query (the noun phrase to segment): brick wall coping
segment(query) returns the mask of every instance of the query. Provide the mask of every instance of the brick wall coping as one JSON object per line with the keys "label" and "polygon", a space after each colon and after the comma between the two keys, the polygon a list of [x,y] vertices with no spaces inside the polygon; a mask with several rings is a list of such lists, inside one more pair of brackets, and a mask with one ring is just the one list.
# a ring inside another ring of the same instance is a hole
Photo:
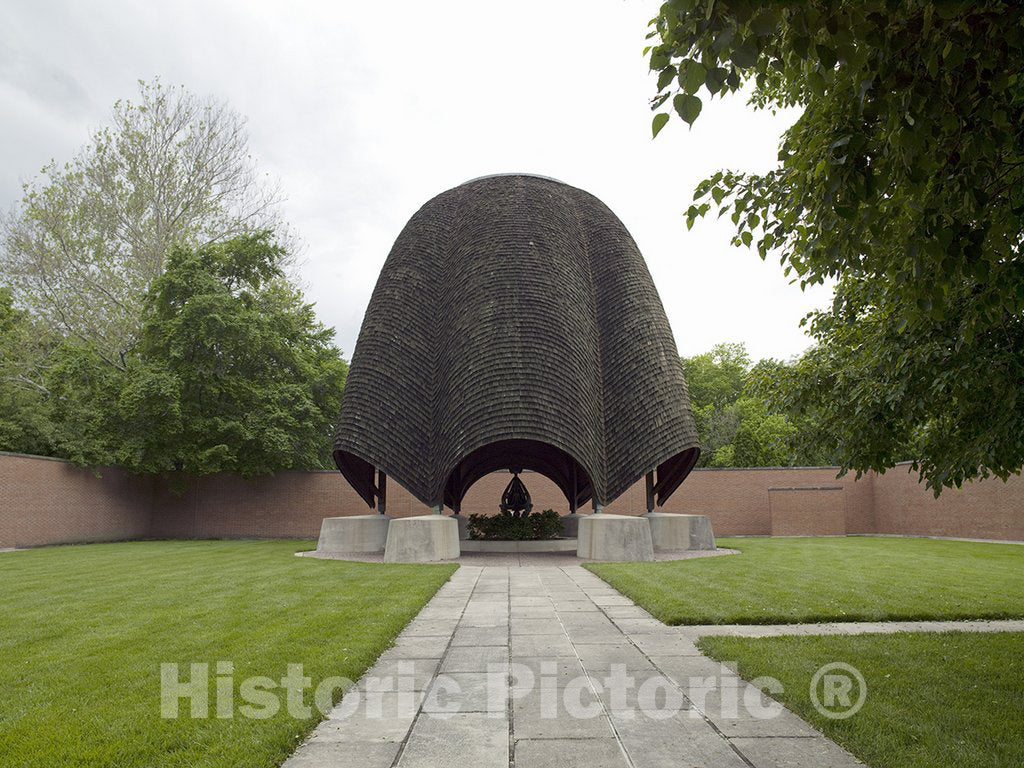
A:
{"label": "brick wall coping", "polygon": [[4,456],[51,461],[68,464],[72,464],[72,462],[62,458],[39,455],[22,453],[16,452],[0,451],[0,456]]}
{"label": "brick wall coping", "polygon": [[[692,472],[729,472],[772,471],[823,470],[834,470],[838,471],[842,468],[834,465],[825,465],[821,466],[781,466],[759,467],[695,467]],[[63,458],[16,452],[0,451],[0,456],[6,456],[44,460],[72,464],[72,462]],[[331,474],[337,473],[337,469],[291,469],[282,470],[278,473],[291,472],[320,473]],[[894,467],[914,464],[912,460],[895,462]],[[523,470],[523,474],[533,473],[533,470]]]}

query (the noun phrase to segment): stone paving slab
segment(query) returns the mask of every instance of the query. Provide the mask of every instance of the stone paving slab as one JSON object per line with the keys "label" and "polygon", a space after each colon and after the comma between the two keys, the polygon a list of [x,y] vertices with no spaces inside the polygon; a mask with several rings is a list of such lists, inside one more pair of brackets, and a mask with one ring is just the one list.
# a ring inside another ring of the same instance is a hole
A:
{"label": "stone paving slab", "polygon": [[488,672],[464,672],[448,674],[438,678],[430,691],[432,695],[424,702],[423,711],[430,713],[444,713],[452,703],[457,703],[460,712],[474,712],[479,713],[502,712],[506,709],[511,689],[506,675]]}
{"label": "stone paving slab", "polygon": [[815,768],[864,768],[864,764],[834,743],[823,736],[812,738],[740,738],[732,740],[732,744],[757,768],[807,768],[811,765]]}
{"label": "stone paving slab", "polygon": [[564,633],[560,635],[511,635],[510,651],[513,661],[524,658],[576,658],[577,654],[574,645]]}
{"label": "stone paving slab", "polygon": [[508,648],[491,646],[481,647],[461,647],[451,647],[441,666],[440,672],[444,674],[463,672],[485,672],[497,665],[508,665],[509,653]]}
{"label": "stone paving slab", "polygon": [[455,646],[509,646],[509,633],[504,627],[490,626],[487,627],[462,627],[457,629],[452,637],[451,644]]}
{"label": "stone paving slab", "polygon": [[553,635],[564,636],[564,631],[558,622],[545,619],[527,618],[521,618],[511,617],[517,619],[512,622],[511,631],[512,636],[523,635]]}
{"label": "stone paving slab", "polygon": [[303,745],[289,758],[286,764],[289,768],[324,768],[328,765],[332,768],[389,768],[396,758],[401,746],[401,742],[378,742],[374,743],[326,742],[313,740]]}
{"label": "stone paving slab", "polygon": [[[420,659],[398,658],[386,659],[382,656],[367,672],[357,684],[363,690],[370,690],[376,685],[380,684],[397,689],[399,683],[403,684],[408,690],[421,691],[429,687],[437,672],[438,666],[438,659]],[[378,689],[387,690],[386,686]]]}
{"label": "stone paving slab", "polygon": [[[614,737],[614,732],[607,714],[602,712],[593,717],[581,718],[570,717],[563,711],[544,713],[538,692],[534,691],[521,698],[514,701],[513,710],[514,733],[516,739],[589,739]],[[600,704],[593,692],[585,689],[578,689],[580,707],[596,707],[601,710]]]}
{"label": "stone paving slab", "polygon": [[399,638],[415,636],[432,636],[449,637],[454,631],[457,624],[457,620],[444,619],[428,620],[417,617],[404,629]]}
{"label": "stone paving slab", "polygon": [[515,747],[515,768],[629,768],[629,764],[618,740],[614,738],[594,738],[585,740],[569,739],[555,739],[539,740],[525,739],[517,741]]}
{"label": "stone paving slab", "polygon": [[[840,623],[805,625],[667,627],[577,564],[538,567],[462,565],[400,636],[286,763],[287,768],[460,768],[464,766],[536,768],[853,768],[862,764],[793,713],[697,650],[695,641],[704,635],[769,636],[919,631],[1024,631],[1024,621]],[[625,692],[613,687],[618,675],[630,680]],[[357,693],[367,699],[354,709],[345,707]],[[773,717],[756,716],[771,709]]]}
{"label": "stone paving slab", "polygon": [[688,713],[680,713],[669,719],[661,720],[639,717],[625,718],[623,712],[612,712],[612,719],[624,748],[635,768],[677,768],[695,766],[707,766],[711,768],[750,768],[729,742],[718,734],[711,725],[699,718],[690,717]]}
{"label": "stone paving slab", "polygon": [[569,684],[572,680],[587,675],[577,658],[544,658],[525,658],[513,659],[511,670],[511,689],[520,697],[527,692],[542,684],[542,678],[553,681],[560,690]]}
{"label": "stone paving slab", "polygon": [[505,718],[497,719],[481,713],[470,712],[441,717],[419,717],[397,764],[399,768],[438,768],[442,766],[471,766],[475,768],[509,768],[509,754],[508,722]]}
{"label": "stone paving slab", "polygon": [[781,707],[778,715],[770,717],[757,717],[756,714],[769,711],[769,707],[780,706],[755,687],[748,684],[740,684],[735,691],[726,692],[719,688],[699,689],[688,689],[696,710],[700,712],[726,737],[815,737],[821,734],[792,712]]}

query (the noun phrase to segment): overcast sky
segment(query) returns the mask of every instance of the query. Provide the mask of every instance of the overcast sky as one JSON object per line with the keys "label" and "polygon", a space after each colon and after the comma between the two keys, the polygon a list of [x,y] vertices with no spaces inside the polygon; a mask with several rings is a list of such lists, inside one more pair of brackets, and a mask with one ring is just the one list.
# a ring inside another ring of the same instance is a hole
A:
{"label": "overcast sky", "polygon": [[796,116],[753,112],[739,97],[707,104],[693,131],[675,120],[652,142],[647,102],[655,88],[641,53],[648,22],[659,3],[616,0],[521,0],[517,3],[449,2],[155,2],[4,0],[0,7],[0,203],[5,209],[19,198],[21,182],[32,178],[49,159],[69,159],[93,129],[107,123],[114,100],[136,95],[136,80],[154,78],[226,100],[248,119],[253,156],[284,187],[286,218],[305,243],[302,279],[322,321],[336,328],[338,345],[350,356],[373,284],[395,238],[412,213],[433,195],[478,175],[523,171],[554,177],[598,195],[620,217],[641,247],[664,303],[682,355],[696,354],[721,341],[745,341],[754,357],[791,357],[811,343],[797,325],[804,313],[830,300],[826,289],[804,292],[787,281],[777,261],[761,262],[754,251],[730,247],[731,222],[704,220],[687,232],[683,216],[695,184],[721,167],[764,172],[774,165],[779,134]]}

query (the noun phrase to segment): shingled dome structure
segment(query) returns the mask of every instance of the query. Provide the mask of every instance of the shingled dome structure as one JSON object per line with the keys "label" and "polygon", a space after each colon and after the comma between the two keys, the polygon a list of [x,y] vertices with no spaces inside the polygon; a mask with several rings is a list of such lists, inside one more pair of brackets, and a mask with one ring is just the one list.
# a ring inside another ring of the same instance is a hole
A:
{"label": "shingled dome structure", "polygon": [[401,232],[384,265],[366,312],[349,371],[334,448],[335,462],[350,484],[371,507],[384,492],[384,476],[390,476],[426,505],[459,510],[465,493],[480,477],[497,470],[533,470],[547,476],[562,490],[573,510],[592,499],[603,506],[653,470],[653,493],[660,506],[696,464],[699,448],[686,385],[673,337],[655,286],[633,238],[609,208],[589,193],[549,178],[526,175],[499,175],[472,180],[433,198],[416,213]]}

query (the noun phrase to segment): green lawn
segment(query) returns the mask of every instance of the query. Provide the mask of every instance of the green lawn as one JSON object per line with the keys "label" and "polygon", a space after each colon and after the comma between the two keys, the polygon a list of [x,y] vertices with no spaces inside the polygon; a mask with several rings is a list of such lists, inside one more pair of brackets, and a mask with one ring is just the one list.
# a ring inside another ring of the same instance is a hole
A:
{"label": "green lawn", "polygon": [[[873,768],[1019,768],[1024,761],[1024,633],[975,634],[971,633],[916,634],[815,637],[787,637],[764,639],[704,638],[699,647],[722,661],[737,661],[740,674],[749,680],[766,674],[781,681],[785,692],[774,696]],[[845,721],[823,718],[812,705],[808,687],[816,669],[831,661],[849,662],[863,674],[868,688],[863,708]]]}
{"label": "green lawn", "polygon": [[670,562],[631,564],[594,564],[585,566],[667,624],[767,623],[915,619],[1017,618],[1024,616],[1024,546],[918,539],[850,537],[831,538],[719,539],[719,546],[740,549],[739,555]]}
{"label": "green lawn", "polygon": [[[314,687],[324,677],[336,675],[356,680],[454,571],[454,566],[375,565],[297,558],[293,552],[310,546],[295,542],[142,542],[74,546],[0,554],[0,761],[5,767],[116,766],[206,766],[250,768],[275,766],[282,762],[320,718],[296,719],[288,715],[281,695],[281,710],[270,719],[249,719],[238,714],[238,685],[247,677],[261,674],[280,681],[289,663],[302,664]],[[181,680],[188,680],[190,663],[210,663],[210,717],[191,720],[187,701],[182,701],[179,719],[161,719],[160,664],[178,662]],[[214,708],[215,663],[233,662],[236,703],[234,718],[217,719]],[[304,702],[313,703],[310,689]]]}

